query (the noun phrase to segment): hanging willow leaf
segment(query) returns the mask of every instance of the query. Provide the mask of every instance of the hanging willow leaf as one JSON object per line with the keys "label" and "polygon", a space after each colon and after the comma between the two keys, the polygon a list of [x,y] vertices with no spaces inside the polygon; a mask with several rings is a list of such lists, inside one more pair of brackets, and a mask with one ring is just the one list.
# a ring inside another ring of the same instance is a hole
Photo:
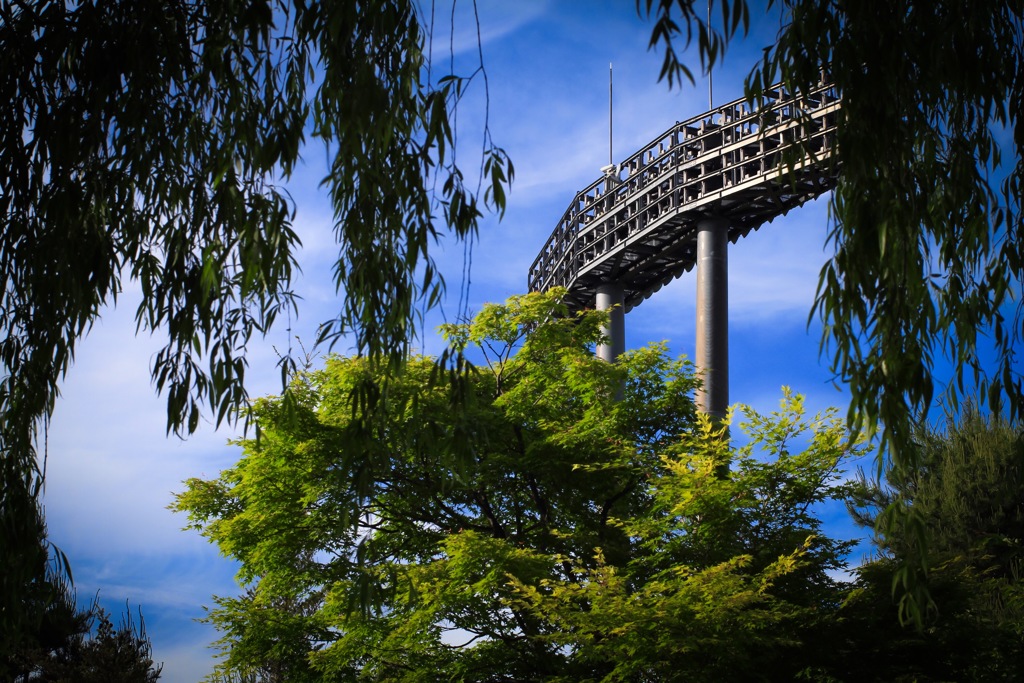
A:
{"label": "hanging willow leaf", "polygon": [[[136,313],[137,327],[167,335],[151,367],[154,385],[167,399],[168,431],[194,432],[205,409],[220,423],[245,403],[246,349],[282,315],[298,306],[291,287],[299,241],[292,223],[296,207],[283,187],[306,148],[321,144],[330,157],[330,173],[322,183],[333,205],[338,246],[336,287],[344,299],[337,316],[321,330],[326,343],[351,333],[360,352],[393,368],[406,353],[420,299],[435,305],[442,282],[431,262],[430,245],[442,232],[472,240],[484,209],[502,210],[512,170],[504,153],[487,139],[482,154],[501,170],[484,179],[485,198],[465,186],[453,154],[453,83],[464,89],[466,79],[428,82],[424,54],[427,39],[412,0],[315,3],[285,0],[149,1],[141,3],[42,0],[38,2],[0,2],[0,94],[7,113],[0,120],[0,278],[0,449],[4,484],[0,505],[7,511],[18,481],[34,472],[36,430],[49,415],[80,338],[131,280],[143,291]],[[455,181],[443,198],[433,194],[435,179]],[[0,628],[7,627],[9,611],[0,610]],[[442,214],[442,201],[460,210]]]}
{"label": "hanging willow leaf", "polygon": [[[782,15],[776,44],[766,47],[763,61],[752,69],[745,87],[754,100],[764,84],[782,82],[793,91],[808,90],[826,70],[843,96],[837,136],[843,170],[832,200],[828,244],[834,253],[822,268],[814,310],[824,322],[823,352],[851,393],[848,424],[880,439],[879,468],[888,454],[898,468],[914,469],[920,465],[911,437],[913,418],[926,416],[937,395],[955,411],[966,394],[982,396],[994,412],[1005,410],[1012,419],[1024,417],[1024,376],[1018,349],[1024,347],[1024,214],[1021,207],[1024,185],[1024,1],[933,0],[929,2],[839,3],[828,0],[769,0],[768,9]],[[657,19],[651,41],[674,60],[673,39],[690,43],[695,30],[702,31],[701,3],[690,0],[647,0],[638,10]],[[714,42],[699,41],[702,65],[715,62]],[[721,3],[726,42],[736,31],[726,2]],[[937,377],[937,366],[952,365],[952,380],[945,384]],[[733,0],[732,16],[749,12],[747,0]],[[679,14],[681,27],[665,33],[665,22]]]}

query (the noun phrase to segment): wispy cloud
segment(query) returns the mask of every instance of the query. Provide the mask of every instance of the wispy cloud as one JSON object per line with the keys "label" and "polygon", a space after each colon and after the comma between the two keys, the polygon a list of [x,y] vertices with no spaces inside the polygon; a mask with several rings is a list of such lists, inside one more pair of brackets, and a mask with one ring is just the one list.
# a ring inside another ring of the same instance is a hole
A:
{"label": "wispy cloud", "polygon": [[546,0],[529,0],[514,2],[478,2],[474,0],[423,0],[420,5],[419,14],[426,30],[430,33],[428,48],[437,68],[443,71],[450,57],[476,52],[479,46],[487,48],[494,42],[514,32],[524,25],[543,15],[549,4]]}

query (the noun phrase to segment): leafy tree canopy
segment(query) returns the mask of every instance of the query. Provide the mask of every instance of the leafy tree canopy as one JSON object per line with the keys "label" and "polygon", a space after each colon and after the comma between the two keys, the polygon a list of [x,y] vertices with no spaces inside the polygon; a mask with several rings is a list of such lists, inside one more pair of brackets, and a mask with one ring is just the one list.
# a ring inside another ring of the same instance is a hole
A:
{"label": "leafy tree canopy", "polygon": [[258,400],[253,408],[261,438],[239,441],[244,457],[214,480],[190,479],[174,506],[227,555],[239,561],[243,595],[219,598],[207,618],[223,632],[221,675],[273,681],[376,680],[698,680],[792,678],[797,662],[787,657],[816,612],[839,605],[829,570],[837,568],[847,545],[825,536],[813,506],[848,493],[837,477],[843,462],[858,452],[834,416],[806,420],[799,397],[787,394],[779,413],[764,417],[748,409],[737,423],[749,443],[734,449],[722,428],[695,414],[691,395],[696,383],[689,362],[669,360],[660,344],[629,352],[613,366],[592,355],[606,315],[591,311],[567,319],[556,290],[485,307],[471,324],[446,327],[455,347],[473,346],[487,361],[461,381],[431,381],[438,366],[429,358],[413,358],[372,413],[355,401],[350,387],[379,371],[362,358],[331,358],[324,369],[296,376],[297,415],[277,397]]}

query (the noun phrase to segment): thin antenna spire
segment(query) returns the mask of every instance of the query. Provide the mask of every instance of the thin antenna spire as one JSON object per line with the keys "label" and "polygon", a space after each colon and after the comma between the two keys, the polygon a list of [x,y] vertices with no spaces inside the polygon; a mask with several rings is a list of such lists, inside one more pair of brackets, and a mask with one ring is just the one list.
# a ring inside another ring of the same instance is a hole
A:
{"label": "thin antenna spire", "polygon": [[613,73],[612,64],[610,61],[609,66],[609,159],[608,161],[609,165],[613,165],[613,111],[612,107],[613,103]]}
{"label": "thin antenna spire", "polygon": [[[713,64],[709,62],[708,75],[709,110],[709,111],[713,109],[713,94],[712,71]],[[708,34],[708,45],[711,45],[711,33],[712,11],[712,0],[708,0],[707,6],[708,10],[707,28]]]}

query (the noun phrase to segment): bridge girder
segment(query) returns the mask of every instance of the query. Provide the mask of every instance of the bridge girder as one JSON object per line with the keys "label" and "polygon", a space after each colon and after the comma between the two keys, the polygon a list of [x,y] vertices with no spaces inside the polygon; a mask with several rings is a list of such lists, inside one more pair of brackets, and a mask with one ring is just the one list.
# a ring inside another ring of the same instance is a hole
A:
{"label": "bridge girder", "polygon": [[824,83],[807,95],[786,94],[777,86],[768,93],[775,96],[771,105],[750,113],[741,99],[674,126],[576,195],[529,271],[529,285],[532,292],[562,285],[568,289],[567,304],[574,309],[594,307],[599,287],[614,282],[623,288],[624,307],[627,312],[660,288],[694,267],[696,261],[698,224],[709,216],[728,220],[728,240],[733,242],[836,186],[839,167],[833,141],[841,101],[832,85]]}

